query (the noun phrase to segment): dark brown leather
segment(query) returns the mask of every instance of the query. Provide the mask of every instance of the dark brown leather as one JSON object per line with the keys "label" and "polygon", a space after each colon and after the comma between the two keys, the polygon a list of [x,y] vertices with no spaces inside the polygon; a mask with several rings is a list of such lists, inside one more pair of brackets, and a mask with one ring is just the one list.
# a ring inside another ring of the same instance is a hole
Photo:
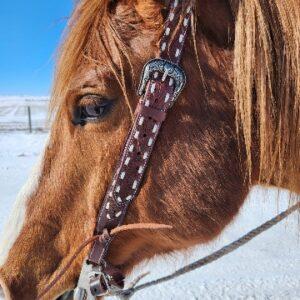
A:
{"label": "dark brown leather", "polygon": [[[160,131],[162,124],[166,117],[168,111],[175,101],[174,96],[174,80],[168,76],[163,81],[163,74],[156,72],[152,76],[147,85],[145,93],[141,98],[137,107],[135,114],[134,122],[128,136],[114,175],[112,183],[108,189],[99,214],[96,227],[95,234],[100,234],[105,230],[109,231],[123,223],[127,210],[129,205],[139,193],[140,188],[145,171],[156,140]],[[165,31],[161,39],[160,46],[160,58],[167,60],[177,65],[180,60],[190,22],[192,11],[189,1],[176,1],[171,1],[170,13],[165,25]],[[106,235],[107,237],[95,242],[90,252],[89,261],[97,265],[101,265],[104,261],[112,238]]]}
{"label": "dark brown leather", "polygon": [[145,106],[142,102],[138,103],[136,110],[135,115],[142,115],[149,119],[151,118],[158,121],[162,123],[165,120],[166,116],[166,112],[164,111],[162,111],[150,106]]}

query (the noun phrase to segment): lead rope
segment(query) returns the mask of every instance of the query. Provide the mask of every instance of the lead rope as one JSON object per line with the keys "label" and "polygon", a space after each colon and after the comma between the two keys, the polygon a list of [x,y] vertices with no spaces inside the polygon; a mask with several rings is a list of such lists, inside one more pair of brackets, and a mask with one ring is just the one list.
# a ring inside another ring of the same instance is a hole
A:
{"label": "lead rope", "polygon": [[[252,230],[240,238],[216,251],[209,255],[183,267],[171,274],[143,284],[115,293],[115,295],[120,297],[120,299],[127,300],[137,292],[142,290],[171,280],[211,263],[236,250],[246,244],[259,235],[268,230],[282,221],[297,210],[300,210],[300,201],[286,210]],[[56,284],[69,269],[74,261],[85,248],[88,245],[97,239],[101,238],[103,235],[99,235],[91,237],[87,240],[77,249],[61,272],[50,282],[38,297],[38,300],[42,299]],[[111,230],[110,235],[115,235],[121,232],[139,229],[150,229],[154,230],[167,229],[171,229],[173,226],[162,224],[143,223],[137,224],[124,225]],[[144,275],[138,278],[135,283],[136,284]]]}
{"label": "lead rope", "polygon": [[225,246],[209,255],[183,267],[171,274],[152,281],[147,282],[142,284],[116,293],[122,300],[127,300],[131,298],[135,293],[144,289],[172,280],[176,278],[192,271],[200,268],[211,263],[236,250],[246,244],[259,235],[268,230],[277,224],[282,221],[294,212],[300,209],[300,202],[297,203],[268,221],[257,227],[235,241]]}
{"label": "lead rope", "polygon": [[[137,292],[150,287],[156,285],[169,281],[213,262],[243,246],[259,235],[268,230],[282,221],[294,212],[300,209],[300,201],[286,210],[252,230],[240,238],[205,257],[183,267],[171,274],[149,282],[121,291],[115,293],[115,295],[125,300],[129,299]],[[87,240],[79,246],[66,265],[60,272],[46,287],[36,299],[41,300],[57,283],[68,270],[74,261],[85,248],[94,241],[103,237],[103,235],[96,235]],[[140,223],[134,224],[124,225],[111,230],[110,235],[116,235],[122,232],[130,230],[145,229],[157,230],[164,229],[170,229],[173,227],[169,225],[150,223]],[[140,276],[136,283],[142,278],[145,276]]]}
{"label": "lead rope", "polygon": [[134,230],[153,230],[172,229],[172,226],[163,224],[149,223],[138,223],[134,224],[123,225],[113,229],[109,233],[106,231],[100,235],[96,235],[90,238],[85,241],[79,246],[63,268],[45,288],[38,296],[37,299],[40,300],[47,294],[48,294],[57,283],[69,269],[75,260],[79,255],[88,245],[97,240],[104,238],[108,235],[110,236],[114,236],[122,232]]}

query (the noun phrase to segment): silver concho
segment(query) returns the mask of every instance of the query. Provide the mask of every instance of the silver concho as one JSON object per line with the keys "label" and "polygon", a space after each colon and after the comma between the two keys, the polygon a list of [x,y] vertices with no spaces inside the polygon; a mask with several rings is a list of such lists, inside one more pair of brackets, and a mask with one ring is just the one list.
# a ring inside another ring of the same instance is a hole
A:
{"label": "silver concho", "polygon": [[174,82],[174,101],[175,101],[183,89],[185,85],[186,81],[186,77],[184,71],[177,65],[169,61],[162,59],[152,59],[145,64],[141,77],[140,85],[139,86],[138,93],[141,97],[145,92],[146,86],[151,77],[155,72],[159,72],[163,74],[162,81],[166,81],[167,76],[173,78]]}

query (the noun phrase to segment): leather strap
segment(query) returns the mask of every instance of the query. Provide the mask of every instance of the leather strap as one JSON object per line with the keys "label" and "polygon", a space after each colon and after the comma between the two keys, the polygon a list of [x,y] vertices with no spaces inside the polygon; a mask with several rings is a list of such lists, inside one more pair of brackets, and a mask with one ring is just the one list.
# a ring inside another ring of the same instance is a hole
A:
{"label": "leather strap", "polygon": [[[116,227],[122,225],[129,205],[138,195],[148,163],[163,122],[167,115],[168,110],[172,106],[183,86],[185,78],[183,72],[178,66],[183,50],[187,34],[192,13],[192,8],[189,1],[181,1],[175,0],[170,2],[170,10],[168,18],[165,24],[164,33],[161,39],[159,59],[151,61],[144,69],[144,73],[141,83],[142,88],[139,90],[142,94],[135,112],[134,122],[127,138],[111,184],[108,189],[100,210],[95,231],[95,235],[106,232],[105,238],[96,241],[93,245],[89,255],[89,262],[98,265],[103,265],[103,270],[105,273],[105,259],[112,237],[107,236],[107,231],[109,232]],[[143,82],[146,86],[143,90]]]}

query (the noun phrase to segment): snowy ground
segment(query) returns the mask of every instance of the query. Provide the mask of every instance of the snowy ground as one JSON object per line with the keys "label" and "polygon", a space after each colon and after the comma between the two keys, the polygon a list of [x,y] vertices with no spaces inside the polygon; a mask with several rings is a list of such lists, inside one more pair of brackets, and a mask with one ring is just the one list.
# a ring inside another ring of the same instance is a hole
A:
{"label": "snowy ground", "polygon": [[[300,299],[300,243],[298,225],[298,217],[294,215],[286,221],[260,236],[250,243],[224,258],[205,267],[168,283],[137,293],[132,299],[164,300],[170,299]],[[223,234],[220,238],[209,245],[196,247],[185,253],[156,258],[136,268],[132,278],[146,271],[151,271],[150,275],[146,277],[144,281],[168,274],[187,263],[195,260],[228,243],[273,216],[279,211],[284,210],[288,204],[287,194],[283,191],[279,195],[280,200],[276,202],[277,192],[271,189],[267,190],[254,188],[242,211],[235,221]],[[43,134],[10,133],[0,135],[0,231],[12,205],[16,194],[27,177],[33,164],[43,147],[47,135]]]}
{"label": "snowy ground", "polygon": [[29,130],[29,112],[31,119],[31,127],[36,130],[44,130],[49,127],[47,121],[48,111],[49,97],[19,96],[0,96],[0,131],[17,130]]}

